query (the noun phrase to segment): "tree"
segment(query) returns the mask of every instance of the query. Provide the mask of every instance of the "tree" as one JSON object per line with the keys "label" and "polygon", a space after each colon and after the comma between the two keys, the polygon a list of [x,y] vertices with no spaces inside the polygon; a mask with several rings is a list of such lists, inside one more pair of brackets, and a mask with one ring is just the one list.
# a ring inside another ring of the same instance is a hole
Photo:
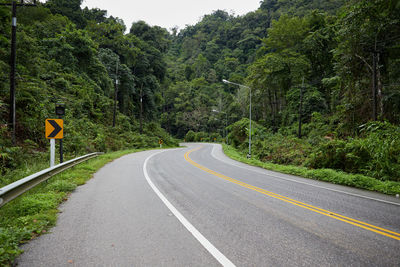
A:
{"label": "tree", "polygon": [[[392,65],[399,57],[399,52],[398,42],[400,39],[400,7],[397,1],[390,1],[378,0],[370,1],[365,0],[361,1],[351,1],[344,10],[338,23],[338,33],[340,42],[335,54],[339,64],[337,69],[344,84],[346,91],[344,91],[345,101],[352,104],[356,110],[366,109],[363,103],[369,103],[371,116],[367,117],[360,117],[357,115],[357,121],[365,121],[371,118],[375,120],[379,118],[392,117],[388,115],[394,111],[385,112],[384,107],[390,100],[384,97],[386,89],[393,92],[392,84],[396,83],[398,79],[394,76],[390,70]],[[355,98],[353,92],[357,92],[357,98]],[[363,88],[370,88],[366,93]]]}
{"label": "tree", "polygon": [[67,17],[77,25],[78,27],[83,28],[86,24],[85,17],[84,19],[83,13],[80,7],[83,1],[84,0],[48,0],[46,3],[46,7],[48,7],[53,14],[59,14],[63,15]]}

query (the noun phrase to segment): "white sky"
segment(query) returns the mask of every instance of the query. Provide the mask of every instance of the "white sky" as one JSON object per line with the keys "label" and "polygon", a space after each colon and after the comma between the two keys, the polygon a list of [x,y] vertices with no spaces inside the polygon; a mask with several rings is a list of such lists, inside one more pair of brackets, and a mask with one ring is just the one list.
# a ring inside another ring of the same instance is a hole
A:
{"label": "white sky", "polygon": [[109,11],[107,15],[122,18],[129,31],[132,22],[142,20],[153,26],[157,25],[167,29],[177,26],[182,30],[187,24],[192,25],[197,23],[204,15],[209,14],[218,9],[225,10],[231,14],[239,15],[243,15],[258,8],[260,4],[260,0],[130,0],[83,0],[82,8],[86,7],[91,8],[98,8]]}

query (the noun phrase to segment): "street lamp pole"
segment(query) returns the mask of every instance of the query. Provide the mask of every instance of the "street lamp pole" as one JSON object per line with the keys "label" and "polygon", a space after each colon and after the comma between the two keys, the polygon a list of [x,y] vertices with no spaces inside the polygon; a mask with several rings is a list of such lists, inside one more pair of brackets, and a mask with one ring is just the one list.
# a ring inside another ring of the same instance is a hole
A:
{"label": "street lamp pole", "polygon": [[248,88],[249,90],[250,101],[249,108],[249,151],[247,157],[250,158],[251,158],[251,124],[251,120],[252,115],[251,111],[252,111],[251,105],[252,107],[252,102],[251,97],[252,99],[252,94],[251,87],[246,86],[241,84],[236,83],[223,79],[222,82],[228,84],[232,84],[241,87]]}

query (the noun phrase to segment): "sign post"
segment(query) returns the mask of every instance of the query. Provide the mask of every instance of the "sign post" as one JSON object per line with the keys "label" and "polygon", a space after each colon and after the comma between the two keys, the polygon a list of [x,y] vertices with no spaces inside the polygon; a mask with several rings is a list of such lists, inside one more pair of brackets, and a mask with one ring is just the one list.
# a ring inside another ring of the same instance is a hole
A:
{"label": "sign post", "polygon": [[[65,104],[61,103],[56,103],[55,108],[55,112],[59,119],[63,119],[62,118],[65,114]],[[59,143],[60,147],[59,151],[60,153],[60,163],[63,163],[63,139],[59,139]]]}
{"label": "sign post", "polygon": [[160,148],[162,148],[163,140],[161,138],[159,141]]}
{"label": "sign post", "polygon": [[45,122],[45,135],[47,139],[50,139],[50,167],[53,167],[55,164],[55,139],[62,139],[63,137],[63,120],[61,119],[47,119]]}
{"label": "sign post", "polygon": [[54,167],[55,165],[55,139],[50,139],[50,167]]}

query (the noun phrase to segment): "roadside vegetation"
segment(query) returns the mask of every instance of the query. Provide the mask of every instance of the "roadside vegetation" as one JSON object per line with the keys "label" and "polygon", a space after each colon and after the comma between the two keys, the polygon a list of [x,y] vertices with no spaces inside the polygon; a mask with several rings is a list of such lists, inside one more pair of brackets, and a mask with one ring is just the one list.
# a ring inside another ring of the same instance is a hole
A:
{"label": "roadside vegetation", "polygon": [[67,200],[70,193],[76,189],[76,187],[84,184],[91,178],[96,171],[106,164],[124,155],[144,150],[146,149],[132,149],[121,151],[108,153],[97,157],[86,162],[82,163],[51,178],[0,208],[0,266],[12,266],[14,259],[23,251],[18,247],[22,244],[42,234],[46,234],[52,226],[56,225],[59,204]]}
{"label": "roadside vegetation", "polygon": [[[165,146],[177,146],[178,140],[217,142],[226,142],[233,147],[225,147],[227,152],[241,159],[248,146],[249,102],[251,89],[253,157],[249,162],[285,172],[391,194],[398,192],[400,173],[400,3],[396,0],[297,0],[289,1],[263,0],[256,11],[240,16],[219,9],[205,16],[196,24],[182,28],[165,29],[139,20],[128,26],[120,19],[108,15],[106,10],[82,8],[83,0],[49,0],[34,7],[18,7],[16,106],[16,142],[12,143],[12,133],[9,121],[10,114],[9,75],[11,11],[9,7],[0,6],[0,187],[47,167],[49,142],[44,138],[44,120],[53,117],[55,103],[64,103],[66,108],[64,120],[64,150],[67,159],[91,152],[105,152],[156,147],[161,138]],[[27,194],[26,206],[22,200],[19,210],[48,210],[45,215],[37,217],[33,213],[13,222],[17,228],[1,228],[0,242],[6,246],[0,249],[1,262],[5,262],[19,253],[15,244],[55,223],[56,206],[74,186],[82,183],[76,178],[47,187],[38,187],[38,198],[48,204],[36,204],[36,197]],[[2,225],[6,225],[5,215],[12,217],[13,212],[6,207],[0,210]],[[246,86],[221,83],[223,79]],[[116,103],[115,128],[113,124],[114,103]]]}
{"label": "roadside vegetation", "polygon": [[[64,150],[64,161],[89,153],[96,152],[109,152],[130,149],[142,149],[158,147],[159,139],[163,140],[163,147],[170,147],[178,146],[178,140],[172,137],[156,123],[145,123],[143,134],[132,132],[118,132],[118,128],[111,130],[107,130],[106,134],[102,135],[103,128],[93,130],[93,134],[101,135],[105,138],[88,139],[84,139],[80,136],[81,141],[77,142],[68,137],[64,139],[64,144],[67,143],[67,149]],[[0,181],[0,187],[4,186],[41,170],[48,168],[50,155],[49,151],[49,147],[42,148],[32,141],[26,140],[21,146],[17,147],[0,146],[0,172],[1,176]],[[56,159],[56,164],[59,164],[59,153],[57,144]],[[77,146],[75,151],[69,150],[73,146]]]}
{"label": "roadside vegetation", "polygon": [[[304,138],[297,138],[295,129],[286,128],[276,134],[253,121],[252,130],[252,159],[247,158],[249,144],[248,133],[249,119],[243,119],[233,124],[228,127],[229,133],[227,138],[229,145],[224,142],[223,147],[225,154],[234,159],[252,165],[279,172],[353,187],[393,195],[400,194],[400,141],[399,128],[388,123],[374,122],[362,126],[358,137],[345,140],[335,139],[333,135],[326,135],[332,131],[322,129],[325,123],[321,122],[323,118],[318,114],[313,114],[313,118],[309,124],[303,125],[306,130]],[[186,137],[187,141],[210,142],[211,138],[203,133],[188,133]],[[202,141],[198,138],[189,139],[190,136],[202,136]]]}
{"label": "roadside vegetation", "polygon": [[[389,123],[379,122],[371,122],[361,126],[357,137],[349,137],[345,139],[340,139],[335,136],[335,132],[330,129],[319,114],[314,113],[310,123],[304,125],[305,130],[303,138],[297,138],[296,130],[290,127],[282,128],[276,133],[263,127],[255,122],[253,122],[254,127],[252,133],[252,156],[264,162],[304,167],[311,169],[333,169],[348,173],[365,175],[383,181],[395,181],[400,182],[400,128]],[[232,146],[241,152],[248,152],[248,119],[243,119],[228,127],[229,131],[228,140]]]}
{"label": "roadside vegetation", "polygon": [[[26,173],[41,168],[30,162],[46,162],[48,143],[44,136],[44,119],[54,117],[54,104],[60,101],[66,105],[64,149],[67,157],[75,157],[89,152],[151,147],[157,146],[160,138],[167,145],[177,145],[176,138],[191,141],[227,141],[240,150],[246,146],[246,120],[249,116],[250,91],[247,87],[221,83],[223,79],[250,87],[252,95],[252,113],[254,137],[254,156],[265,162],[302,166],[312,169],[329,168],[372,177],[383,181],[400,179],[399,155],[400,95],[400,1],[371,0],[333,1],[327,0],[261,1],[259,9],[239,17],[220,9],[204,16],[197,24],[180,29],[164,29],[139,20],[128,26],[118,18],[107,16],[107,10],[81,8],[82,0],[50,0],[35,7],[18,7],[17,112],[16,144],[12,144],[9,123],[9,78],[10,8],[0,6],[0,151],[0,184],[4,185]],[[116,122],[113,128],[114,97],[116,101]]]}
{"label": "roadside vegetation", "polygon": [[247,159],[247,152],[241,152],[229,145],[223,144],[223,149],[225,154],[233,159],[247,164],[282,173],[294,175],[317,180],[329,182],[334,184],[338,184],[377,192],[385,194],[394,195],[400,194],[400,182],[386,181],[379,180],[365,175],[345,173],[345,172],[338,170],[321,168],[323,169],[311,169],[306,167],[291,165],[285,165],[262,161],[257,158]]}

